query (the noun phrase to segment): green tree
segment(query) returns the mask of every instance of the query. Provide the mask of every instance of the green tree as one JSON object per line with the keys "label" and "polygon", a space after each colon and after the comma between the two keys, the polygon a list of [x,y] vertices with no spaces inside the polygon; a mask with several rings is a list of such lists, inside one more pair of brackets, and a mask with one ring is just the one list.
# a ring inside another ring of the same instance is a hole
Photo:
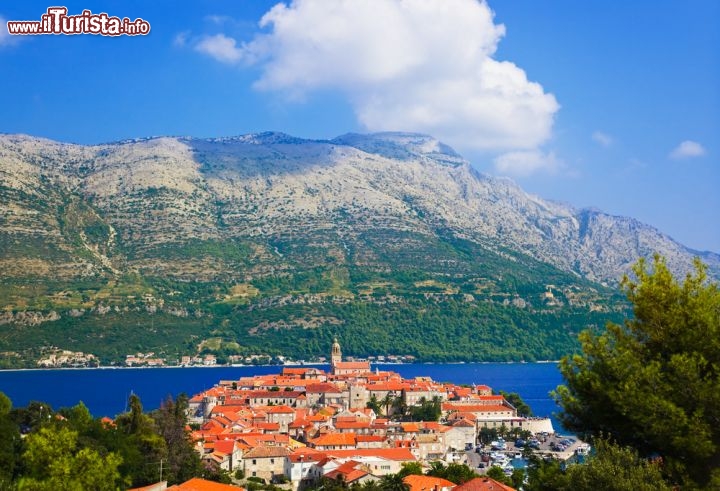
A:
{"label": "green tree", "polygon": [[513,484],[510,478],[506,476],[502,468],[498,466],[491,466],[486,473],[487,476],[503,484],[510,486]]}
{"label": "green tree", "polygon": [[401,470],[397,473],[403,478],[409,475],[423,475],[423,470],[422,465],[418,462],[405,462],[401,464]]}
{"label": "green tree", "polygon": [[519,415],[528,417],[533,415],[532,409],[530,407],[522,398],[519,394],[514,392],[510,393],[500,390],[499,392],[509,403],[515,407]]}
{"label": "green tree", "polygon": [[370,398],[366,405],[367,408],[371,409],[379,416],[382,412],[380,401],[378,401],[377,396],[373,394]]}
{"label": "green tree", "polygon": [[419,400],[420,404],[419,406],[414,406],[410,408],[410,414],[413,420],[418,421],[438,421],[442,413],[441,408],[441,399],[436,395],[431,401],[428,401],[423,397]]}
{"label": "green tree", "polygon": [[479,435],[480,441],[484,444],[488,444],[492,441],[496,440],[499,435],[497,428],[490,428],[485,426],[480,428]]}
{"label": "green tree", "polygon": [[167,460],[164,468],[166,472],[163,477],[171,484],[182,482],[201,474],[201,461],[191,442],[189,433],[186,429],[188,402],[188,397],[184,394],[180,394],[175,401],[169,396],[159,409],[152,413],[158,433],[164,439],[167,450]]}
{"label": "green tree", "polygon": [[519,468],[513,470],[510,478],[511,484],[514,488],[519,489],[521,488],[525,480],[526,474],[526,470]]}
{"label": "green tree", "polygon": [[383,398],[381,402],[382,405],[385,409],[384,413],[383,413],[385,417],[389,417],[391,413],[391,409],[393,406],[395,399],[394,393],[388,392]]}
{"label": "green tree", "polygon": [[410,491],[410,486],[403,481],[403,476],[396,474],[390,474],[383,476],[380,480],[380,486],[383,491]]}
{"label": "green tree", "polygon": [[604,440],[596,440],[596,454],[590,458],[586,464],[570,466],[567,472],[568,478],[568,490],[587,491],[605,490],[610,491],[622,491],[626,490],[645,491],[669,491],[673,488],[666,484],[660,471],[659,465],[640,458],[635,450],[626,447],[622,447]]}
{"label": "green tree", "polygon": [[0,392],[0,489],[8,489],[15,473],[21,440],[17,425],[10,419],[10,412],[12,408],[12,404],[10,400],[4,393]]}
{"label": "green tree", "polygon": [[556,491],[568,489],[568,478],[562,469],[560,461],[554,459],[544,460],[534,455],[529,458],[528,473],[528,481],[524,486],[524,491]]}
{"label": "green tree", "polygon": [[426,475],[445,479],[456,484],[461,484],[470,480],[476,477],[474,470],[464,464],[451,463],[446,466],[440,461],[434,461],[430,463],[430,468],[427,472]]}
{"label": "green tree", "polygon": [[361,488],[364,491],[381,491],[382,489],[379,484],[376,480],[369,480],[364,482]]}
{"label": "green tree", "polygon": [[446,468],[444,478],[456,484],[462,484],[477,477],[473,469],[468,466],[464,464],[450,463]]}
{"label": "green tree", "polygon": [[18,480],[18,490],[79,491],[90,489],[102,491],[112,491],[118,489],[124,484],[118,469],[122,459],[114,452],[103,456],[94,450],[88,448],[78,449],[77,440],[77,433],[67,428],[43,427],[27,437],[23,460],[25,467],[25,475]]}
{"label": "green tree", "polygon": [[644,260],[640,260],[633,269],[636,279],[624,278],[621,285],[633,306],[634,317],[625,321],[624,325],[608,324],[606,332],[597,336],[585,331],[581,336],[582,354],[564,358],[559,368],[567,384],[558,388],[554,396],[563,409],[560,417],[565,427],[586,437],[609,435],[621,445],[636,449],[642,457],[659,456],[663,462],[663,471],[670,481],[720,489],[720,352],[720,294],[717,283],[708,283],[705,265],[695,260],[695,271],[680,284],[674,279],[663,259],[655,255],[652,271],[648,271]]}
{"label": "green tree", "polygon": [[154,420],[142,411],[142,405],[139,397],[133,394],[129,400],[130,412],[120,415],[116,419],[118,437],[116,441],[118,451],[124,460],[121,469],[122,474],[132,476],[132,486],[143,486],[159,481],[161,461],[166,463],[168,459],[168,449],[164,438],[157,432]]}

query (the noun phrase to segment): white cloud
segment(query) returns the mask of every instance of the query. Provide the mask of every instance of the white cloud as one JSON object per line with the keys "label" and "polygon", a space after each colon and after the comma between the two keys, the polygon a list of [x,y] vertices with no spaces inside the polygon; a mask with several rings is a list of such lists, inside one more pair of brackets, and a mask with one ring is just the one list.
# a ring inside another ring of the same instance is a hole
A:
{"label": "white cloud", "polygon": [[546,153],[536,150],[530,151],[519,151],[506,153],[499,156],[494,159],[494,167],[498,173],[515,177],[526,177],[539,172],[554,174],[558,172],[564,168],[564,162],[556,157],[553,152]]}
{"label": "white cloud", "polygon": [[209,22],[214,24],[221,25],[227,22],[232,22],[233,20],[231,17],[223,15],[207,15],[204,19]]}
{"label": "white cloud", "polygon": [[173,45],[179,47],[183,47],[187,45],[188,39],[190,35],[190,31],[184,31],[179,33],[174,37],[173,41]]}
{"label": "white cloud", "polygon": [[9,34],[7,26],[7,19],[0,15],[0,47],[4,46],[8,46],[17,43],[21,36],[14,36]]}
{"label": "white cloud", "polygon": [[484,1],[460,0],[294,0],[289,5],[279,3],[263,16],[259,25],[268,31],[239,48],[232,39],[221,36],[204,39],[196,48],[224,62],[248,61],[260,63],[262,74],[256,85],[258,89],[279,91],[290,97],[297,97],[314,90],[331,89],[345,93],[362,125],[371,131],[394,130],[417,131],[431,134],[461,150],[505,151],[534,150],[550,138],[555,114],[559,107],[554,95],[545,92],[540,84],[529,81],[525,72],[513,63],[494,59],[497,45],[505,33],[504,25],[494,24],[492,11]]}
{"label": "white cloud", "polygon": [[234,63],[240,61],[243,57],[243,50],[236,46],[235,40],[222,34],[218,34],[213,36],[207,36],[200,40],[195,46],[195,50],[206,54],[223,63]]}
{"label": "white cloud", "polygon": [[592,135],[592,139],[596,142],[605,147],[609,147],[614,143],[614,139],[609,135],[603,132],[599,131],[595,131]]}
{"label": "white cloud", "polygon": [[669,157],[677,160],[698,157],[704,156],[706,154],[706,150],[704,148],[700,143],[691,140],[687,140],[682,142],[670,153]]}

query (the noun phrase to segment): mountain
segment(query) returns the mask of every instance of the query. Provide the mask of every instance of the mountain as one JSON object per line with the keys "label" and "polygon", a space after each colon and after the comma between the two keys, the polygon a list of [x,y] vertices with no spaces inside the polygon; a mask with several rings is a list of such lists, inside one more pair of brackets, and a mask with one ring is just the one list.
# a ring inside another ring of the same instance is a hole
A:
{"label": "mountain", "polygon": [[[260,133],[228,138],[150,138],[93,146],[73,145],[19,135],[0,135],[0,307],[0,349],[24,359],[39,346],[64,344],[103,354],[107,360],[116,360],[128,349],[151,349],[172,354],[208,348],[207,339],[220,339],[219,351],[246,353],[264,347],[266,352],[309,355],[336,331],[363,333],[371,317],[400,326],[433,306],[442,322],[467,322],[449,346],[464,336],[473,347],[461,359],[493,357],[485,339],[482,350],[471,334],[479,314],[488,315],[487,327],[526,317],[538,330],[550,315],[593,315],[623,310],[612,287],[637,259],[659,251],[678,275],[688,271],[696,255],[709,265],[711,275],[720,276],[720,255],[690,250],[658,231],[635,220],[555,203],[527,194],[510,180],[482,175],[453,150],[430,136],[409,133],[349,134],[330,140],[304,140],[280,133]],[[502,358],[556,357],[574,346],[574,333],[582,327],[567,321],[568,329],[536,350],[528,341],[509,349],[501,332],[488,337]],[[426,360],[446,356],[429,341],[413,346],[366,341],[343,342],[358,356],[388,347]],[[111,330],[102,337],[93,322]],[[295,341],[315,340],[300,350]],[[451,317],[447,307],[462,309]],[[402,312],[396,320],[384,318]]]}

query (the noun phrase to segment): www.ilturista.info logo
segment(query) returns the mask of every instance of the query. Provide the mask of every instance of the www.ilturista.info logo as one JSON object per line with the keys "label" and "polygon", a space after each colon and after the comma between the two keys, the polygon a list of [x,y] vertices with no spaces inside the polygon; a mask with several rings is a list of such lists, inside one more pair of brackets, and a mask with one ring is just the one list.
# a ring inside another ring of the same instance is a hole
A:
{"label": "www.ilturista.info logo", "polygon": [[67,7],[49,7],[46,13],[42,15],[40,21],[7,21],[7,27],[9,35],[61,35],[89,34],[106,36],[139,35],[147,35],[150,31],[150,23],[138,17],[133,21],[127,18],[112,17],[105,13],[94,14],[89,10],[84,10],[80,15],[67,15]]}

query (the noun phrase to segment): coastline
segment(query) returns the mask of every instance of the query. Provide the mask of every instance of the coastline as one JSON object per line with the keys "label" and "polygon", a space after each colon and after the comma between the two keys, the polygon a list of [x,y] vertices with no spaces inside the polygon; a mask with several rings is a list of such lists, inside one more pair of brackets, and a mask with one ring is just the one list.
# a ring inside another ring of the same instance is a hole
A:
{"label": "coastline", "polygon": [[[220,364],[212,365],[173,365],[151,366],[119,366],[105,365],[94,367],[57,367],[19,368],[6,368],[0,369],[0,373],[11,372],[64,371],[118,370],[139,370],[162,369],[183,369],[187,368],[208,369],[217,369],[258,367],[275,367],[279,368],[286,367],[327,366],[329,363],[317,363],[311,362],[307,363],[269,364],[265,365],[239,364],[222,365]],[[543,364],[558,364],[561,360],[541,360],[532,362],[522,361],[494,361],[460,362],[416,362],[412,363],[390,362],[370,362],[371,365],[408,366],[471,365],[520,365]]]}

